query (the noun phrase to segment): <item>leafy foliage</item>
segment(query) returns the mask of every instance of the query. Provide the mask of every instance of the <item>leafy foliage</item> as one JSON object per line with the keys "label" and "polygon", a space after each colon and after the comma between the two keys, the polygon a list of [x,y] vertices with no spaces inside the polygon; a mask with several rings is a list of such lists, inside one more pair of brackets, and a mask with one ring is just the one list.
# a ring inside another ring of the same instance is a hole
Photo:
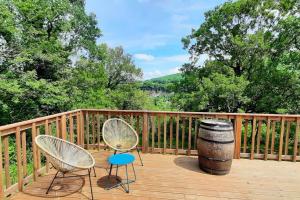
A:
{"label": "leafy foliage", "polygon": [[28,0],[24,1],[16,0],[0,1],[0,87],[1,91],[0,98],[0,124],[5,124],[76,108],[116,108],[143,109],[148,97],[146,93],[141,91],[136,87],[134,82],[142,77],[142,72],[140,68],[136,67],[130,55],[124,52],[123,47],[110,48],[103,44],[97,46],[96,41],[101,35],[101,31],[97,26],[96,16],[92,14],[88,15],[85,11],[85,2],[81,0]]}
{"label": "leafy foliage", "polygon": [[[265,112],[274,113],[278,112],[295,113],[300,112],[299,99],[300,84],[299,51],[299,1],[291,0],[272,1],[268,0],[240,0],[231,2],[227,2],[206,13],[204,23],[196,30],[182,40],[185,47],[189,49],[193,61],[182,67],[184,79],[176,88],[177,98],[174,100],[180,102],[181,108],[194,110],[233,111],[242,110],[248,112]],[[201,55],[208,55],[210,59],[202,67],[197,64]],[[234,72],[229,75],[224,75],[224,69],[230,69]]]}

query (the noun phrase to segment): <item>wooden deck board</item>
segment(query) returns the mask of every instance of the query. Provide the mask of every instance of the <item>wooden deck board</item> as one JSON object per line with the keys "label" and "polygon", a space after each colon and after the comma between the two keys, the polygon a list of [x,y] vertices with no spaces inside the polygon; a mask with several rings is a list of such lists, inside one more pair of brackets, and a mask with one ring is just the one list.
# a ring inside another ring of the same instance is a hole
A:
{"label": "wooden deck board", "polygon": [[[134,183],[130,184],[130,194],[125,193],[121,188],[116,188],[108,191],[103,188],[107,174],[106,168],[107,168],[106,158],[112,152],[103,151],[99,152],[92,152],[96,160],[96,169],[97,177],[92,177],[92,182],[94,193],[94,199],[116,199],[121,200],[130,199],[134,200],[139,199],[147,200],[158,199],[184,199],[189,200],[206,199],[210,200],[217,199],[300,199],[300,163],[256,160],[245,160],[247,159],[234,160],[230,174],[223,176],[214,176],[205,173],[198,169],[197,157],[178,156],[174,155],[148,154],[143,154],[144,167],[140,166],[139,162],[134,163],[138,180]],[[39,177],[37,182],[32,183],[25,187],[24,192],[19,192],[10,198],[16,200],[54,199],[69,200],[76,199],[90,199],[90,190],[87,176],[85,179],[68,181],[58,183],[63,185],[63,191],[58,190],[57,192],[51,191],[49,195],[45,195],[45,191],[53,176],[54,170],[50,170],[51,174]],[[124,177],[124,170],[120,169],[120,177]],[[69,194],[62,198],[61,194]],[[133,175],[130,167],[128,172]]]}

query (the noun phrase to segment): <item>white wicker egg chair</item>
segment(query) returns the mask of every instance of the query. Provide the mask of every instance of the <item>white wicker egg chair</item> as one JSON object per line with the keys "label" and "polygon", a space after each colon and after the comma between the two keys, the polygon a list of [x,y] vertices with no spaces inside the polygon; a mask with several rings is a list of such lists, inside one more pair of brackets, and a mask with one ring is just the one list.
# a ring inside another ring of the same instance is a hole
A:
{"label": "white wicker egg chair", "polygon": [[[140,155],[140,151],[137,146],[139,141],[139,137],[135,130],[128,123],[121,119],[117,118],[113,118],[106,120],[103,125],[102,132],[103,139],[106,145],[115,150],[114,155],[118,152],[128,152],[134,149],[136,149],[138,153],[141,164],[143,167],[143,163]],[[111,164],[109,174],[111,174],[112,166]]]}
{"label": "white wicker egg chair", "polygon": [[[91,154],[83,148],[72,143],[53,136],[47,135],[40,135],[35,138],[35,142],[42,152],[57,171],[46,193],[47,195],[53,183],[56,178],[65,178],[77,176],[86,176],[84,175],[65,176],[66,173],[70,173],[76,169],[84,169],[88,170],[88,173],[92,198],[93,200],[93,194],[90,175],[91,173],[91,169],[93,168],[95,177],[96,176],[94,167],[95,161]],[[64,176],[60,177],[58,175],[59,171]]]}

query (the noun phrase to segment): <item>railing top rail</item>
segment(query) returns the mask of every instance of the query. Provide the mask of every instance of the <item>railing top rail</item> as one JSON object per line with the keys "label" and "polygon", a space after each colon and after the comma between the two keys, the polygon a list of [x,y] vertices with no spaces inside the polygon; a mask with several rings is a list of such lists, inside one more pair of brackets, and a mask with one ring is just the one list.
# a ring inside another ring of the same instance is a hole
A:
{"label": "railing top rail", "polygon": [[37,118],[28,120],[15,123],[6,125],[0,126],[0,132],[6,130],[14,128],[23,126],[29,124],[35,123],[49,119],[55,118],[63,115],[70,114],[76,112],[81,111],[81,109],[76,109],[78,110],[74,110],[60,113],[47,116]]}
{"label": "railing top rail", "polygon": [[0,132],[6,130],[12,129],[34,123],[37,123],[48,119],[52,119],[63,115],[74,113],[79,111],[96,112],[120,113],[137,114],[143,114],[145,113],[150,114],[154,114],[161,115],[159,114],[176,115],[191,115],[198,116],[196,115],[219,116],[229,116],[236,117],[234,116],[251,117],[264,117],[283,118],[281,117],[288,118],[300,118],[300,114],[269,114],[247,113],[228,113],[206,112],[194,112],[164,111],[160,111],[138,110],[123,110],[101,109],[76,109],[78,110],[74,110],[56,114],[51,115],[24,121],[11,124],[0,126]]}
{"label": "railing top rail", "polygon": [[194,115],[213,115],[222,116],[226,115],[235,116],[248,116],[269,117],[279,117],[292,118],[296,118],[300,117],[300,114],[275,114],[255,113],[230,113],[210,112],[192,112],[172,111],[159,111],[139,110],[120,110],[102,109],[82,109],[83,111],[106,112],[128,113],[132,113],[141,114],[145,113],[152,114],[170,114],[177,115],[175,114]]}

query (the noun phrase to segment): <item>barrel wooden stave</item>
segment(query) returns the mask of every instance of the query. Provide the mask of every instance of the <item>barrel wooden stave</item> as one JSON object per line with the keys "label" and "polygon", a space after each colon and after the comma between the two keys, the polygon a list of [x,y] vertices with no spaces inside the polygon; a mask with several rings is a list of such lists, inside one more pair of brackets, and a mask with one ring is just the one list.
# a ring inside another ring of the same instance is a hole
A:
{"label": "barrel wooden stave", "polygon": [[[227,123],[223,121],[222,122],[218,121],[207,120],[205,123],[200,123],[200,130],[197,139],[198,157],[199,163],[199,167],[206,172],[217,175],[223,175],[229,173],[231,167],[234,151],[234,140],[233,129],[231,123]],[[222,126],[215,126],[219,123],[222,123]],[[210,121],[212,123],[211,128],[209,125]]]}

